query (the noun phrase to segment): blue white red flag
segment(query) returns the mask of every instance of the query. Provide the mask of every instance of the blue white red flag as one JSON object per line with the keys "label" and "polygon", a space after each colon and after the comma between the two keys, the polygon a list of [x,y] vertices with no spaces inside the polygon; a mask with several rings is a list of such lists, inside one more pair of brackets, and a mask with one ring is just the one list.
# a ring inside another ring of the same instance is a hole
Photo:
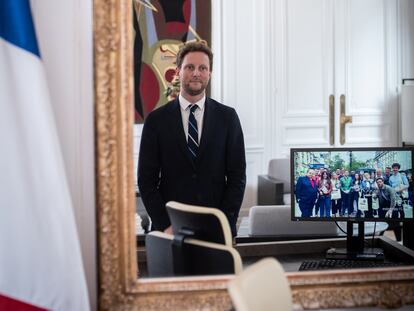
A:
{"label": "blue white red flag", "polygon": [[28,0],[0,0],[0,188],[0,310],[89,310],[89,304],[86,283],[75,219],[49,94],[44,69],[36,40],[35,32]]}

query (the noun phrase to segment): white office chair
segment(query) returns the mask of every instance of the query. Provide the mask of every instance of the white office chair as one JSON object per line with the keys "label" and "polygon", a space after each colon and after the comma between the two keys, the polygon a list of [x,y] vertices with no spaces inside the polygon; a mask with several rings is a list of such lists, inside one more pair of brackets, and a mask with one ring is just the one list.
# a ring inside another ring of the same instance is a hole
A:
{"label": "white office chair", "polygon": [[275,258],[265,258],[250,266],[244,270],[232,280],[228,283],[228,290],[235,309],[238,311],[272,311],[276,310],[281,311],[291,311],[293,307],[290,288],[287,278],[281,265]]}

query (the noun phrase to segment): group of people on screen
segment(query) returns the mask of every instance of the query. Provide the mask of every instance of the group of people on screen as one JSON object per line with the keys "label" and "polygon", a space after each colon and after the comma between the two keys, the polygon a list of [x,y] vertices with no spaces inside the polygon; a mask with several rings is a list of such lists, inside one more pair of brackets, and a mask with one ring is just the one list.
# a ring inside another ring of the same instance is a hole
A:
{"label": "group of people on screen", "polygon": [[386,167],[384,172],[380,169],[370,172],[366,170],[356,171],[350,171],[343,169],[338,169],[331,171],[325,168],[317,169],[308,168],[305,176],[301,176],[297,179],[295,187],[295,197],[301,213],[300,217],[337,217],[390,218],[412,218],[412,175],[400,171],[400,163],[393,163],[390,167]]}

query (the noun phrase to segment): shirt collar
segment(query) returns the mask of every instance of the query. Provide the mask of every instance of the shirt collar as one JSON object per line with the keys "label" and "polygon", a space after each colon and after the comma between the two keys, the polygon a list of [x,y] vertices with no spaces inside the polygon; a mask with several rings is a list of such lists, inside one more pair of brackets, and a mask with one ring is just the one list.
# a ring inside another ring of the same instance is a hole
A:
{"label": "shirt collar", "polygon": [[[181,109],[185,110],[193,103],[191,103],[187,100],[180,94],[179,97],[179,102]],[[202,111],[204,108],[206,98],[205,94],[200,100],[195,103],[199,108]]]}

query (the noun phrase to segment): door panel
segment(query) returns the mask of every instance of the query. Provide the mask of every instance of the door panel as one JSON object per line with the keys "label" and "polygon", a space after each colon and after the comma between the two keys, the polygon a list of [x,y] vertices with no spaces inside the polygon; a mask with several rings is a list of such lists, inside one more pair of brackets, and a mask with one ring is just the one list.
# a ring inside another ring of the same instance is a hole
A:
{"label": "door panel", "polygon": [[[283,31],[275,33],[283,37],[281,48],[285,51],[276,60],[277,68],[283,68],[282,79],[278,80],[276,100],[281,107],[276,118],[280,128],[277,150],[282,154],[287,154],[290,147],[369,146],[390,146],[397,145],[397,97],[393,91],[397,84],[395,72],[397,67],[397,62],[394,51],[397,35],[393,26],[396,22],[397,0],[340,0],[332,1],[280,0],[280,6],[286,10],[279,24]],[[345,114],[353,117],[352,122],[345,125],[345,145],[340,144],[340,95],[345,95]],[[335,97],[334,136],[334,144],[330,146],[329,111],[329,97],[332,93]]]}
{"label": "door panel", "polygon": [[288,0],[290,1],[283,1],[280,7],[284,8],[282,31],[277,32],[283,39],[279,48],[284,50],[276,61],[277,68],[283,69],[277,73],[280,77],[276,99],[279,108],[277,119],[279,130],[282,153],[287,153],[287,149],[294,146],[301,146],[308,144],[322,146],[329,146],[329,125],[326,121],[329,115],[329,96],[333,91],[332,9],[331,1],[320,0],[316,1]]}
{"label": "door panel", "polygon": [[[386,24],[389,12],[385,1],[371,0],[360,1],[356,0],[341,2],[345,5],[340,6],[345,21],[342,33],[335,33],[339,41],[345,42],[344,51],[337,51],[338,57],[336,62],[335,73],[336,81],[335,88],[337,96],[341,94],[346,94],[346,113],[354,118],[352,124],[346,125],[345,146],[391,146],[397,144],[397,110],[391,108],[397,98],[387,92],[387,85],[392,83],[392,74],[387,64],[389,51],[389,47],[394,46],[392,42],[393,38],[387,38],[386,31]],[[339,136],[339,122],[337,122],[336,127]],[[396,68],[396,64],[392,68]]]}
{"label": "door panel", "polygon": [[332,69],[332,65],[326,62],[327,53],[332,49],[326,46],[330,44],[327,40],[328,36],[325,30],[327,26],[325,22],[326,21],[324,1],[315,1],[319,4],[314,6],[314,1],[306,1],[295,0],[287,2],[287,32],[287,88],[288,102],[286,113],[289,116],[306,113],[307,116],[319,116],[322,114],[327,115],[327,111],[326,107],[323,103],[329,90],[327,78],[328,71]]}
{"label": "door panel", "polygon": [[350,16],[349,35],[346,41],[349,42],[348,49],[349,50],[348,75],[350,113],[355,114],[359,112],[380,113],[383,111],[385,90],[384,84],[385,70],[385,62],[384,17],[382,1],[374,0],[372,1],[350,1]]}

